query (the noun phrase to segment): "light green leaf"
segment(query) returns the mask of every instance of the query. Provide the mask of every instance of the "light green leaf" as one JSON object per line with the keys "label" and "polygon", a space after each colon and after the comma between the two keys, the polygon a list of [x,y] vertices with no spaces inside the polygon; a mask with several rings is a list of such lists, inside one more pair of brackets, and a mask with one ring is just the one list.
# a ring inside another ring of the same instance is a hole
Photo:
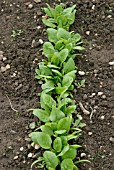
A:
{"label": "light green leaf", "polygon": [[30,123],[29,127],[30,129],[34,129],[36,125],[35,126],[35,122],[31,122],[33,123]]}
{"label": "light green leaf", "polygon": [[67,73],[71,72],[71,71],[75,70],[75,64],[73,59],[71,57],[66,63],[63,68],[64,72]]}
{"label": "light green leaf", "polygon": [[45,151],[43,155],[44,159],[46,163],[46,166],[49,168],[54,168],[55,169],[58,164],[58,159],[56,155],[54,155],[56,154],[50,151]]}
{"label": "light green leaf", "polygon": [[47,149],[49,149],[51,146],[52,141],[49,135],[43,132],[35,132],[31,133],[32,140],[35,144],[39,144],[42,148]]}
{"label": "light green leaf", "polygon": [[70,146],[68,151],[65,153],[64,154],[63,156],[62,154],[62,160],[65,159],[69,158],[73,160],[74,159],[75,159],[77,154],[76,149]]}
{"label": "light green leaf", "polygon": [[65,114],[59,109],[54,106],[53,105],[52,110],[50,116],[50,120],[54,122],[55,121],[60,120],[60,119],[65,117]]}
{"label": "light green leaf", "polygon": [[54,88],[54,82],[51,80],[47,80],[46,78],[46,83],[42,85],[42,88],[43,90],[47,89]]}
{"label": "light green leaf", "polygon": [[62,134],[66,133],[66,130],[59,130],[55,131],[55,134]]}
{"label": "light green leaf", "polygon": [[52,42],[56,43],[57,41],[57,30],[52,28],[48,28],[47,31],[49,41]]}
{"label": "light green leaf", "polygon": [[73,13],[69,14],[68,21],[68,22],[71,26],[73,24],[75,20],[75,16],[76,10],[74,10]]}
{"label": "light green leaf", "polygon": [[75,112],[76,108],[76,105],[70,105],[72,106],[68,106],[66,110],[66,114],[69,115]]}
{"label": "light green leaf", "polygon": [[77,70],[74,70],[64,75],[64,77],[67,76],[74,78],[72,79],[75,80],[76,74],[75,75],[76,71]]}
{"label": "light green leaf", "polygon": [[56,25],[52,23],[49,19],[42,19],[42,21],[45,25],[49,27],[54,28],[56,27]]}
{"label": "light green leaf", "polygon": [[64,118],[60,120],[59,120],[57,128],[57,130],[67,130],[65,131],[69,132],[71,123],[71,121],[69,117],[66,117]]}
{"label": "light green leaf", "polygon": [[57,32],[57,38],[58,40],[62,39],[66,39],[67,40],[71,37],[71,33],[62,28],[59,28]]}
{"label": "light green leaf", "polygon": [[85,48],[81,46],[75,46],[73,49],[81,51],[86,49]]}
{"label": "light green leaf", "polygon": [[73,78],[69,76],[64,76],[62,82],[62,86],[65,87],[69,88],[71,85],[73,81]]}
{"label": "light green leaf", "polygon": [[60,152],[62,148],[62,142],[60,137],[58,137],[54,140],[53,144],[53,148],[57,151],[55,152]]}
{"label": "light green leaf", "polygon": [[75,9],[76,5],[71,6],[73,7],[69,7],[65,9],[64,9],[62,14],[64,15],[70,13]]}
{"label": "light green leaf", "polygon": [[33,111],[33,115],[37,116],[42,122],[48,122],[49,121],[49,117],[50,113],[44,110],[40,109],[34,109]]}
{"label": "light green leaf", "polygon": [[74,165],[72,159],[64,159],[61,164],[61,170],[73,170]]}
{"label": "light green leaf", "polygon": [[67,146],[64,146],[63,150],[61,152],[58,156],[61,156],[65,154],[69,149],[69,145],[65,145]]}
{"label": "light green leaf", "polygon": [[43,130],[41,131],[49,135],[50,136],[54,135],[53,134],[53,130],[51,129],[52,128],[46,125],[42,125],[41,127],[40,125],[40,129]]}
{"label": "light green leaf", "polygon": [[46,108],[47,105],[51,110],[52,108],[52,106],[56,106],[56,101],[49,95],[42,92],[41,94],[41,98],[40,98],[41,100],[40,104],[41,102],[41,107],[44,108]]}
{"label": "light green leaf", "polygon": [[66,49],[61,50],[59,54],[59,58],[62,64],[64,61],[65,61],[68,56],[68,49],[64,48]]}
{"label": "light green leaf", "polygon": [[53,55],[55,51],[53,45],[49,42],[45,42],[43,46],[43,50],[44,54],[48,57]]}

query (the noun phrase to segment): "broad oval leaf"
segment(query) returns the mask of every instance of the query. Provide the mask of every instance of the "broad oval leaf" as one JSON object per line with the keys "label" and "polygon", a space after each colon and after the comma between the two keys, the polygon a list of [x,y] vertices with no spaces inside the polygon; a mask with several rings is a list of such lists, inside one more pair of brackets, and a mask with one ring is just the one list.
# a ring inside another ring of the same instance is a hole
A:
{"label": "broad oval leaf", "polygon": [[76,109],[76,105],[70,105],[72,106],[68,106],[66,110],[66,114],[69,115],[73,113],[74,113],[74,112]]}
{"label": "broad oval leaf", "polygon": [[49,41],[52,42],[56,43],[57,41],[57,30],[52,28],[48,28],[47,31]]}
{"label": "broad oval leaf", "polygon": [[63,71],[66,73],[68,73],[74,70],[75,70],[75,63],[73,59],[71,57],[66,63],[63,68]]}
{"label": "broad oval leaf", "polygon": [[53,45],[49,42],[45,42],[43,46],[43,50],[44,54],[48,57],[53,55],[55,51]]}
{"label": "broad oval leaf", "polygon": [[59,109],[54,106],[53,105],[52,110],[50,116],[50,120],[54,122],[55,121],[60,120],[60,119],[65,117],[65,114]]}
{"label": "broad oval leaf", "polygon": [[52,106],[56,106],[56,101],[49,95],[42,92],[40,100],[41,106],[42,108],[46,108],[47,105],[49,108],[50,109],[52,109]]}
{"label": "broad oval leaf", "polygon": [[39,118],[42,122],[48,122],[49,120],[49,116],[50,114],[48,112],[41,109],[34,109],[33,112],[33,114]]}
{"label": "broad oval leaf", "polygon": [[47,149],[49,149],[51,146],[52,141],[50,136],[47,134],[43,132],[35,132],[31,133],[31,135],[32,140],[35,144],[39,144],[42,148]]}
{"label": "broad oval leaf", "polygon": [[65,145],[67,146],[64,146],[63,150],[61,152],[58,156],[61,156],[65,154],[69,149],[69,144]]}
{"label": "broad oval leaf", "polygon": [[53,130],[51,129],[52,128],[46,125],[42,125],[41,127],[40,125],[40,129],[43,130],[41,131],[49,135],[50,136],[54,135],[53,134]]}
{"label": "broad oval leaf", "polygon": [[54,28],[56,27],[56,25],[52,23],[49,19],[42,19],[42,21],[45,25],[49,27]]}
{"label": "broad oval leaf", "polygon": [[69,132],[71,123],[71,121],[69,117],[66,117],[64,118],[60,120],[59,120],[57,128],[57,130],[67,130],[65,131]]}
{"label": "broad oval leaf", "polygon": [[55,152],[60,152],[62,148],[62,142],[60,137],[58,137],[54,140],[53,144],[53,148],[57,151]]}
{"label": "broad oval leaf", "polygon": [[77,153],[76,149],[70,146],[68,151],[62,156],[62,160],[65,159],[69,158],[73,160],[74,159],[76,158]]}
{"label": "broad oval leaf", "polygon": [[43,155],[44,159],[46,163],[46,166],[49,168],[54,168],[55,169],[58,164],[58,159],[56,155],[54,155],[56,154],[50,151],[45,151]]}
{"label": "broad oval leaf", "polygon": [[68,55],[68,49],[64,48],[66,49],[61,50],[59,54],[59,58],[62,64],[64,61],[65,61]]}
{"label": "broad oval leaf", "polygon": [[73,170],[74,165],[72,159],[64,159],[61,164],[61,170]]}
{"label": "broad oval leaf", "polygon": [[71,37],[71,33],[62,28],[59,28],[57,32],[57,38],[58,40],[62,39],[66,39],[67,40]]}

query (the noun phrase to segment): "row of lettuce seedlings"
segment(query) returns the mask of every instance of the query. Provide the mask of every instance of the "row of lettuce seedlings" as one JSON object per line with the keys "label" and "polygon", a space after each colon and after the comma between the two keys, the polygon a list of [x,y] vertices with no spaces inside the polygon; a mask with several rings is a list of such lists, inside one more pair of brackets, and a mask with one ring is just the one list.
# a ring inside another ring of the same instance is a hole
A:
{"label": "row of lettuce seedlings", "polygon": [[45,83],[42,86],[42,91],[40,95],[40,102],[41,108],[33,109],[33,113],[43,124],[36,130],[30,134],[33,142],[43,148],[43,155],[33,162],[32,167],[37,163],[37,168],[52,170],[78,170],[77,164],[87,160],[77,160],[77,149],[82,147],[76,143],[81,134],[81,130],[78,125],[80,124],[80,120],[78,119],[74,122],[73,114],[76,118],[76,106],[75,102],[73,98],[72,92],[74,88],[74,81],[76,77],[77,68],[75,65],[74,59],[78,56],[73,52],[78,52],[85,49],[82,46],[81,37],[78,33],[74,33],[74,31],[69,32],[69,27],[74,23],[76,10],[75,9],[76,5],[71,6],[66,8],[65,4],[61,3],[63,4],[56,5],[55,8],[51,8],[47,3],[47,8],[42,8],[46,14],[42,20],[45,25],[48,26],[47,31],[48,41],[43,44],[43,53],[45,57],[38,65],[38,69],[36,69],[36,78],[41,80]]}

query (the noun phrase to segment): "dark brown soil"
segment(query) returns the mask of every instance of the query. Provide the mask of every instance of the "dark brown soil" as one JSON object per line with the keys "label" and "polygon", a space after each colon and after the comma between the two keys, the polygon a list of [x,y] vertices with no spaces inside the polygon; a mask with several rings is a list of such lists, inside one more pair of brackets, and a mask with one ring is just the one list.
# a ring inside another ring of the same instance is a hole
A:
{"label": "dark brown soil", "polygon": [[[30,131],[29,124],[34,121],[34,117],[29,112],[28,114],[27,109],[37,107],[39,98],[38,94],[40,91],[40,85],[37,80],[34,79],[34,71],[37,64],[41,60],[42,46],[39,42],[39,39],[46,40],[46,35],[44,29],[45,28],[41,21],[42,15],[41,7],[45,7],[45,3],[49,3],[53,6],[57,1],[52,1],[44,0],[40,3],[36,3],[31,0],[6,0],[0,2],[0,51],[3,51],[3,55],[6,59],[1,56],[0,65],[3,66],[10,65],[10,69],[0,73],[1,74],[0,79],[1,83],[0,90],[0,100],[1,104],[0,109],[0,142],[1,146],[0,153],[0,170],[30,170],[31,159],[27,156],[32,150],[28,148],[28,142],[24,139]],[[86,109],[93,113],[90,115],[84,115],[78,107],[79,112],[82,116],[84,121],[87,125],[83,130],[83,134],[79,142],[84,146],[81,152],[86,153],[85,159],[89,159],[93,162],[80,165],[80,170],[114,170],[114,65],[110,67],[109,62],[114,61],[114,0],[79,0],[70,2],[67,0],[63,1],[68,5],[77,4],[77,13],[75,23],[71,29],[81,34],[87,48],[87,51],[84,53],[83,58],[79,58],[77,64],[80,70],[84,71],[86,74],[82,77],[78,75],[77,76],[79,80],[84,79],[86,80],[85,89],[76,89],[74,95],[77,102],[81,101]],[[21,30],[22,33],[14,39],[11,37],[13,29],[15,31]],[[12,107],[18,111],[19,115],[15,115],[17,113],[10,108]],[[33,7],[30,9],[28,4],[33,4]],[[24,151],[20,151],[20,147],[24,147]],[[104,92],[100,97],[98,92]],[[18,158],[14,160],[14,159],[18,154]],[[41,29],[37,27],[41,25]],[[36,43],[32,43],[34,39]],[[113,142],[109,140],[113,138]],[[92,96],[93,92],[96,94]],[[88,31],[90,31],[88,36]]]}

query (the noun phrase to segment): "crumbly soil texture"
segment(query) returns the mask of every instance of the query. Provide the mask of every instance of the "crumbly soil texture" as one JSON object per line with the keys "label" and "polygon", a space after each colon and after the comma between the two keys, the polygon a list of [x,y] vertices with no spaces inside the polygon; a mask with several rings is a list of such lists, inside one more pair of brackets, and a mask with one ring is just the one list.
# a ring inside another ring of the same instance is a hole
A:
{"label": "crumbly soil texture", "polygon": [[[43,0],[38,2],[37,0],[4,0],[0,2],[0,84],[1,82],[0,89],[0,170],[29,170],[31,163],[41,154],[42,150],[40,148],[36,153],[34,150],[29,141],[28,134],[32,131],[29,126],[30,123],[36,121],[31,112],[27,112],[27,109],[39,107],[39,93],[41,90],[41,80],[39,83],[34,77],[35,73],[35,69],[42,58],[42,40],[46,42],[47,36],[45,31],[46,29],[41,20],[44,14],[42,9],[48,2],[52,7],[59,1],[53,0]],[[76,15],[75,22],[70,29],[81,34],[86,50],[81,57],[76,58],[76,63],[79,71],[84,71],[85,74],[82,76],[77,73],[77,81],[84,79],[86,80],[85,87],[80,89],[75,86],[74,97],[77,103],[81,102],[86,110],[90,111],[90,115],[85,115],[79,106],[77,109],[78,113],[84,119],[81,121],[87,124],[87,126],[83,128],[83,132],[82,137],[77,142],[83,146],[77,156],[82,159],[88,159],[92,162],[79,164],[79,170],[114,170],[114,0],[71,0],[73,1],[66,0],[65,3],[69,6],[76,4],[77,11]]]}

